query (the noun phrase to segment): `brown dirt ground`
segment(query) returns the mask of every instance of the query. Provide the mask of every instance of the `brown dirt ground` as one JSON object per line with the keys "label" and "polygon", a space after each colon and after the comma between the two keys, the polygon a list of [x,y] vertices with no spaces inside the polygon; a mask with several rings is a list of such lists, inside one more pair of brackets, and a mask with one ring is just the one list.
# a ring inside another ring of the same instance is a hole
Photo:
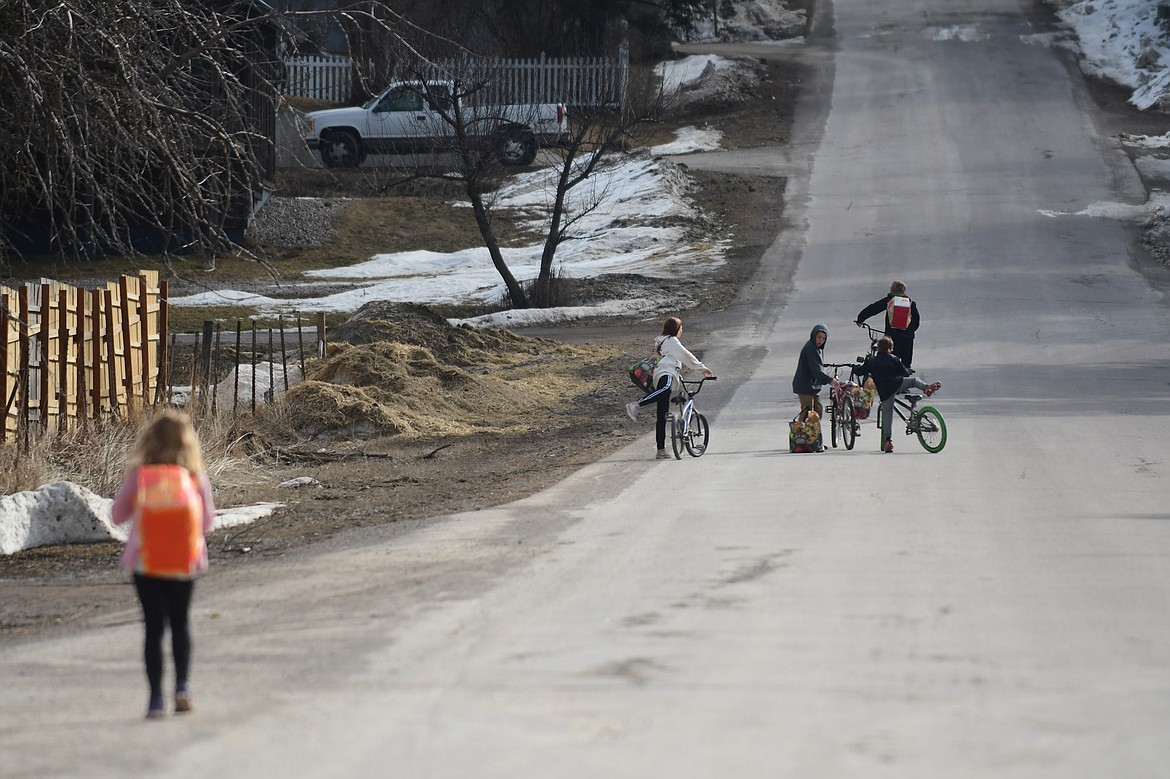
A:
{"label": "brown dirt ground", "polygon": [[[336,345],[327,361],[287,398],[270,440],[245,440],[255,467],[255,478],[215,487],[219,507],[271,501],[285,504],[267,519],[215,532],[209,540],[214,570],[253,569],[261,576],[265,560],[344,541],[349,530],[496,506],[541,490],[647,432],[646,425],[628,423],[621,406],[637,395],[624,370],[643,353],[656,328],[631,321],[579,322],[564,328],[564,338],[535,339],[505,331],[477,332],[449,327],[443,319],[420,307],[388,305],[330,333]],[[134,595],[118,565],[119,543],[47,546],[0,558],[0,645],[52,632],[76,630],[112,611],[135,608]],[[779,230],[784,180],[692,172],[698,184],[693,198],[718,228],[733,233],[735,246],[726,265],[688,292],[702,304],[682,313],[689,319],[727,307]],[[678,117],[679,127],[701,119],[724,130],[727,147],[773,145],[786,139],[800,73],[790,65],[772,64],[757,101],[707,109],[705,115]],[[617,276],[578,285],[577,298],[600,298],[617,289],[658,288],[659,282],[635,276]],[[274,485],[299,476],[314,477],[321,485],[281,490]]]}

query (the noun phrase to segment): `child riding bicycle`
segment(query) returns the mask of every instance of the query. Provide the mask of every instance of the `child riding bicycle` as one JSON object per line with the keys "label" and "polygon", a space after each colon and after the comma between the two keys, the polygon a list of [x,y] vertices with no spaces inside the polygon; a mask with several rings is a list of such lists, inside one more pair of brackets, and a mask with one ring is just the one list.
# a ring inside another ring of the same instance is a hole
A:
{"label": "child riding bicycle", "polygon": [[914,388],[921,389],[928,398],[941,388],[941,382],[936,381],[928,385],[912,373],[893,353],[894,344],[890,337],[884,335],[877,343],[877,354],[867,358],[861,365],[854,367],[854,374],[861,376],[870,376],[874,381],[881,401],[880,410],[882,432],[881,439],[881,451],[888,453],[893,451],[892,437],[893,409],[896,395]]}

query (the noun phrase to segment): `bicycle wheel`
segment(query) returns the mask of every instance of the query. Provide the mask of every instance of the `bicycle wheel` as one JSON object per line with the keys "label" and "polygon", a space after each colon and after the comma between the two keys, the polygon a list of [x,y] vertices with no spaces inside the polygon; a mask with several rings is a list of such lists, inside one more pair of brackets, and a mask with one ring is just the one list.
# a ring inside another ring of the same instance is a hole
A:
{"label": "bicycle wheel", "polygon": [[852,398],[846,397],[842,405],[841,422],[841,432],[843,442],[847,450],[853,450],[856,438],[858,424],[855,417],[855,411]]}
{"label": "bicycle wheel", "polygon": [[709,425],[705,416],[697,412],[692,415],[687,433],[684,437],[685,448],[690,455],[697,458],[703,455],[707,447],[709,438]]}
{"label": "bicycle wheel", "polygon": [[833,448],[837,447],[838,432],[840,425],[841,404],[835,400],[832,400],[829,410],[829,414],[831,427],[831,444]]}
{"label": "bicycle wheel", "polygon": [[684,422],[682,418],[682,413],[677,413],[671,421],[671,443],[675,459],[681,459],[684,447]]}
{"label": "bicycle wheel", "polygon": [[937,453],[942,450],[946,443],[947,437],[946,425],[941,414],[934,407],[926,406],[918,410],[914,417],[914,429],[921,444],[929,453]]}

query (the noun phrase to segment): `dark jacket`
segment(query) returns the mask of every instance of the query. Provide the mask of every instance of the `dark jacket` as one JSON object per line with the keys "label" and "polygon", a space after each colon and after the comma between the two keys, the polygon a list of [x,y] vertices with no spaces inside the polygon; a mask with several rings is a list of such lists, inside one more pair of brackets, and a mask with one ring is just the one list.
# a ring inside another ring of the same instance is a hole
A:
{"label": "dark jacket", "polygon": [[892,354],[877,354],[866,359],[862,365],[854,369],[854,373],[863,376],[870,376],[874,381],[880,400],[886,400],[898,391],[904,379],[912,372],[902,363],[900,359]]}
{"label": "dark jacket", "polygon": [[826,335],[826,344],[828,331],[825,325],[819,323],[812,329],[809,339],[801,350],[796,371],[793,378],[792,385],[793,392],[797,394],[810,395],[818,395],[822,385],[829,383],[833,379],[823,370],[823,349],[818,347],[816,343],[816,334],[823,331]]}
{"label": "dark jacket", "polygon": [[[920,318],[916,302],[911,299],[911,320],[909,326],[906,330],[894,329],[890,325],[888,316],[884,318],[884,333],[894,339],[903,338],[913,339],[914,335],[920,324]],[[889,300],[894,296],[893,292],[878,300],[862,309],[857,316],[856,322],[861,323],[879,313],[886,314]]]}
{"label": "dark jacket", "polygon": [[895,294],[891,292],[885,297],[874,302],[861,310],[855,320],[859,324],[879,313],[883,313],[884,329],[884,334],[890,337],[894,344],[894,354],[898,356],[907,367],[912,366],[915,333],[920,324],[920,317],[916,302],[911,299],[911,320],[909,326],[906,330],[892,328],[889,321],[889,317],[885,315],[890,298]]}

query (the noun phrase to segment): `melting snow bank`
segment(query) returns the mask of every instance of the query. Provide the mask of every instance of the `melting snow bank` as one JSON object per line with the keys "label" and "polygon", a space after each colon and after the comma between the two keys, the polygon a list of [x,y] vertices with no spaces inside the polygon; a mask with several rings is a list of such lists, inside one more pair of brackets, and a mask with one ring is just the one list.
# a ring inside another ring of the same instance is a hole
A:
{"label": "melting snow bank", "polygon": [[519,309],[507,310],[465,319],[447,319],[451,325],[457,327],[463,326],[473,328],[508,328],[520,326],[567,322],[599,316],[638,315],[649,315],[661,311],[673,310],[673,301],[652,300],[647,298],[635,298],[588,306],[564,307],[548,309]]}
{"label": "melting snow bank", "polygon": [[125,541],[127,533],[125,528],[113,526],[110,521],[110,508],[113,500],[103,498],[85,487],[68,482],[56,482],[32,491],[26,491],[0,498],[0,553],[9,554],[26,549],[60,543],[82,543],[114,540]]}
{"label": "melting snow bank", "polygon": [[[56,482],[37,489],[0,497],[0,554],[8,555],[24,550],[48,545],[126,540],[128,527],[112,525],[110,515],[112,500],[100,496],[85,487],[69,482]],[[213,529],[248,523],[270,514],[282,504],[276,503],[261,503],[249,506],[218,510]]]}
{"label": "melting snow bank", "polygon": [[[575,221],[573,239],[560,245],[555,264],[567,276],[585,278],[616,273],[677,277],[705,277],[723,262],[728,243],[722,236],[712,236],[704,215],[688,198],[693,183],[682,167],[644,151],[606,160],[586,183],[572,191],[566,210]],[[343,291],[309,300],[302,298],[281,300],[233,290],[217,290],[169,300],[171,305],[215,305],[246,303],[269,311],[294,306],[301,311],[355,311],[369,301],[464,304],[497,302],[506,290],[486,248],[481,246],[448,253],[421,250],[376,255],[364,262],[345,267],[307,271],[305,277],[345,283]],[[517,211],[537,235],[544,229],[556,171],[544,169],[519,174],[500,190],[497,207]],[[535,278],[539,272],[543,242],[503,249],[504,257],[516,278]]]}
{"label": "melting snow bank", "polygon": [[1107,78],[1132,90],[1130,102],[1141,110],[1155,108],[1162,110],[1170,109],[1170,69],[1166,66],[1170,57],[1170,38],[1158,18],[1158,3],[1147,0],[1048,0],[1057,8],[1060,19],[1072,29],[1077,37],[1083,70],[1091,75]]}

